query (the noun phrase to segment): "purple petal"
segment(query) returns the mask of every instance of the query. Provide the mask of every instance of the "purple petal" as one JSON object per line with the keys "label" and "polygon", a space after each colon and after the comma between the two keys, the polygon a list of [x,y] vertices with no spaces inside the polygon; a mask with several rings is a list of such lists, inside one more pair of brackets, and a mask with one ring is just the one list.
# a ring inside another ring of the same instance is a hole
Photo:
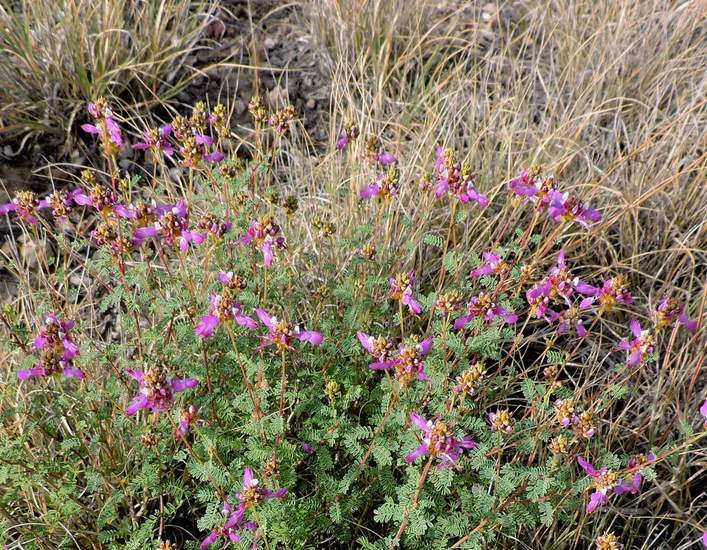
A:
{"label": "purple petal", "polygon": [[273,329],[275,326],[272,320],[272,316],[264,310],[260,308],[256,308],[256,313],[261,322],[269,329]]}
{"label": "purple petal", "polygon": [[278,498],[282,498],[287,495],[287,488],[279,488],[281,489],[273,490],[265,489],[261,492],[266,499]]}
{"label": "purple petal", "polygon": [[586,508],[586,513],[591,513],[601,506],[608,502],[608,498],[605,494],[598,491],[595,491],[591,496]]}
{"label": "purple petal", "polygon": [[148,237],[153,237],[158,235],[158,229],[153,225],[150,226],[143,227],[136,229],[135,234],[134,234],[136,238],[142,240]]}
{"label": "purple petal", "polygon": [[90,197],[85,194],[82,190],[76,190],[80,192],[74,194],[73,199],[76,204],[84,206],[87,205],[91,205],[91,201]]}
{"label": "purple petal", "polygon": [[402,304],[407,305],[411,313],[415,315],[419,315],[422,310],[421,305],[409,294],[404,294],[402,298]]}
{"label": "purple petal", "polygon": [[18,371],[17,375],[20,380],[25,380],[29,378],[36,377],[45,376],[46,374],[45,369],[41,367],[33,367],[35,368],[26,369]]}
{"label": "purple petal", "polygon": [[203,134],[199,133],[195,134],[195,140],[197,144],[202,145],[209,145],[213,144],[214,140],[210,136]]}
{"label": "purple petal", "polygon": [[323,336],[320,332],[314,331],[301,331],[296,337],[301,341],[306,341],[314,345],[320,345],[323,340]]}
{"label": "purple petal", "polygon": [[429,428],[427,420],[419,414],[413,411],[408,414],[411,420],[417,427],[425,432],[429,431]]}
{"label": "purple petal", "polygon": [[0,208],[0,215],[4,215],[8,213],[16,210],[16,204],[12,202],[11,202],[3,204]]}
{"label": "purple petal", "polygon": [[196,387],[199,383],[197,379],[193,378],[189,378],[181,379],[175,378],[171,380],[171,385],[174,392],[180,392]]}
{"label": "purple petal", "polygon": [[90,134],[96,134],[100,133],[100,131],[98,127],[92,124],[85,124],[81,125],[81,129],[86,132]]}
{"label": "purple petal", "polygon": [[215,152],[208,154],[203,157],[207,162],[214,163],[218,163],[225,159],[225,154],[219,151],[215,151]]}
{"label": "purple petal", "polygon": [[702,405],[700,409],[700,413],[706,420],[707,418],[707,398],[704,403]]}
{"label": "purple petal", "polygon": [[633,335],[638,339],[641,335],[641,327],[638,321],[634,319],[629,322],[629,326]]}
{"label": "purple petal", "polygon": [[63,375],[67,377],[81,379],[85,379],[85,374],[80,368],[67,367],[63,369]]}
{"label": "purple petal", "polygon": [[678,317],[678,319],[688,330],[695,331],[697,327],[697,322],[694,320],[689,319],[685,313],[683,311]]}
{"label": "purple petal", "polygon": [[596,475],[596,471],[593,465],[587,461],[584,457],[580,455],[580,456],[577,457],[577,461],[579,464],[588,475],[592,476]]}
{"label": "purple petal", "polygon": [[384,166],[386,166],[397,162],[397,157],[391,153],[383,152],[377,156],[378,162]]}
{"label": "purple petal", "polygon": [[212,530],[209,534],[200,544],[199,548],[202,550],[208,548],[215,543],[219,539],[219,534],[217,530]]}
{"label": "purple petal", "polygon": [[433,337],[429,337],[425,339],[419,344],[420,348],[420,352],[424,357],[428,354],[432,347],[433,343]]}
{"label": "purple petal", "polygon": [[642,358],[642,354],[640,350],[636,350],[630,354],[627,361],[627,365],[631,367],[637,366],[641,362]]}
{"label": "purple petal", "polygon": [[144,382],[144,375],[143,371],[136,369],[128,368],[127,370],[126,368],[126,373],[131,377],[137,381],[142,385]]}
{"label": "purple petal", "polygon": [[137,413],[137,411],[145,408],[149,406],[149,401],[147,397],[142,394],[138,394],[130,403],[127,409],[126,408],[126,413],[128,416],[132,416]]}
{"label": "purple petal", "polygon": [[250,467],[244,469],[243,482],[244,487],[248,487],[252,484],[254,477],[253,471]]}
{"label": "purple petal", "polygon": [[206,315],[201,318],[200,322],[195,329],[195,334],[202,338],[206,338],[210,337],[215,329],[219,324],[220,320],[218,316],[212,315]]}
{"label": "purple petal", "polygon": [[369,368],[373,370],[387,370],[391,368],[393,366],[391,362],[381,361],[380,361],[369,364]]}
{"label": "purple petal", "polygon": [[419,458],[427,455],[429,450],[427,444],[423,443],[418,447],[414,450],[405,457],[405,461],[408,463],[412,463]]}
{"label": "purple petal", "polygon": [[380,187],[376,182],[367,186],[361,190],[360,195],[360,199],[367,199],[373,196],[377,196],[380,191]]}
{"label": "purple petal", "polygon": [[477,278],[482,276],[489,275],[493,272],[494,268],[490,265],[488,264],[484,264],[479,267],[471,272],[472,276]]}
{"label": "purple petal", "polygon": [[256,321],[249,317],[245,315],[239,313],[234,315],[234,318],[237,324],[244,326],[251,329],[256,329],[258,325]]}
{"label": "purple petal", "polygon": [[460,330],[463,328],[473,320],[474,316],[472,315],[464,315],[455,321],[453,326],[453,330]]}
{"label": "purple petal", "polygon": [[270,241],[265,240],[261,247],[262,254],[263,252],[264,263],[266,267],[270,267],[272,265],[273,257],[272,246]]}
{"label": "purple petal", "polygon": [[361,344],[367,351],[371,353],[375,353],[373,348],[371,344],[372,337],[360,331],[356,333]]}

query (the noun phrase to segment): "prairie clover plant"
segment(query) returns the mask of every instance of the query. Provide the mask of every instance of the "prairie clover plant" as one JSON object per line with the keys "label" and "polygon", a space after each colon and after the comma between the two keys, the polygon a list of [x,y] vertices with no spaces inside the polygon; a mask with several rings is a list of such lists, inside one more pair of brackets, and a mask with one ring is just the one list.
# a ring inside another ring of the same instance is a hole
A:
{"label": "prairie clover plant", "polygon": [[[281,183],[297,114],[291,106],[272,112],[255,96],[249,104],[255,131],[236,159],[226,107],[203,105],[147,130],[135,131],[105,99],[90,104],[84,130],[101,157],[70,184],[42,195],[22,190],[0,208],[13,230],[49,246],[37,248],[36,277],[14,267],[21,297],[1,310],[3,357],[14,373],[3,386],[0,440],[0,516],[8,548],[42,540],[43,547],[120,548],[303,548],[307,547],[414,548],[502,548],[521,538],[542,547],[556,543],[555,534],[575,529],[579,546],[615,550],[623,543],[605,527],[638,507],[665,506],[662,484],[677,480],[674,469],[706,434],[707,406],[703,379],[695,369],[681,410],[654,410],[678,419],[666,433],[633,423],[634,396],[648,379],[664,392],[670,376],[698,346],[702,316],[698,299],[684,302],[663,293],[651,305],[645,302],[642,283],[634,273],[587,265],[576,252],[603,216],[561,181],[532,166],[506,184],[486,179],[494,170],[472,165],[454,148],[430,145],[426,155],[425,195],[411,182],[417,169],[381,133],[363,140],[355,124],[346,123],[313,178],[329,173],[352,185],[330,196],[312,186],[295,194]],[[137,167],[121,173],[116,162],[121,151],[132,146]]]}

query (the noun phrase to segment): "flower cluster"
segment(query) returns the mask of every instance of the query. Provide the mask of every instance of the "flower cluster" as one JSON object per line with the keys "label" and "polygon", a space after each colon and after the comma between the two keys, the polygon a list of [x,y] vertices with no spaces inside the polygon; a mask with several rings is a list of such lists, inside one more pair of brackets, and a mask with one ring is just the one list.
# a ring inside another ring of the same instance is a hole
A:
{"label": "flower cluster", "polygon": [[63,320],[53,313],[49,313],[45,318],[44,325],[33,342],[34,348],[40,353],[40,359],[33,368],[18,371],[17,375],[20,380],[24,380],[34,377],[50,376],[54,374],[61,374],[67,377],[82,379],[86,377],[84,372],[73,364],[74,359],[79,353],[79,349],[69,333],[76,323],[72,320]]}
{"label": "flower cluster", "polygon": [[591,513],[608,502],[610,494],[621,494],[628,493],[635,494],[640,490],[644,477],[639,468],[646,466],[655,460],[655,454],[649,453],[645,456],[638,456],[629,460],[628,467],[630,473],[624,476],[605,467],[598,470],[582,456],[577,457],[578,463],[587,474],[592,478],[594,490],[586,507],[586,512]]}
{"label": "flower cluster", "polygon": [[343,151],[349,144],[351,142],[357,139],[359,135],[359,131],[357,126],[351,122],[347,122],[343,130],[339,135],[337,139],[336,146],[337,150]]}
{"label": "flower cluster", "polygon": [[439,146],[436,150],[436,158],[434,167],[436,180],[435,191],[435,197],[439,198],[448,193],[463,203],[474,201],[484,208],[489,205],[489,199],[477,191],[473,184],[477,176],[472,172],[471,167],[467,164],[462,164],[457,161],[453,151]]}
{"label": "flower cluster", "polygon": [[546,211],[549,217],[555,221],[575,221],[587,229],[590,222],[598,222],[601,218],[601,214],[597,211],[589,208],[578,200],[567,193],[563,193],[558,190],[556,180],[551,176],[544,177],[540,176],[538,167],[530,170],[523,170],[520,175],[509,182],[510,192],[524,201],[534,203],[538,211]]}
{"label": "flower cluster", "polygon": [[368,366],[374,370],[386,370],[393,369],[402,385],[406,386],[416,379],[422,381],[427,379],[424,367],[424,360],[432,348],[433,340],[431,336],[419,342],[415,338],[410,345],[400,344],[396,353],[393,352],[393,346],[383,337],[376,338],[359,331],[357,336],[364,349],[373,355],[377,360]]}
{"label": "flower cluster", "polygon": [[497,318],[501,319],[503,323],[514,324],[518,319],[518,315],[497,303],[493,296],[487,292],[483,292],[478,295],[471,298],[466,305],[466,313],[455,321],[453,326],[454,330],[460,330],[467,326],[471,321],[477,317],[481,317],[484,321],[489,322]]}
{"label": "flower cluster", "polygon": [[190,405],[181,413],[179,422],[175,434],[175,438],[179,440],[185,438],[188,433],[191,426],[196,423],[203,422],[198,420],[197,408],[193,405]]}
{"label": "flower cluster", "polygon": [[376,197],[380,200],[387,200],[397,195],[400,181],[400,173],[396,164],[389,166],[386,173],[378,176],[374,182],[364,188],[360,193],[360,199],[366,199]]}
{"label": "flower cluster", "polygon": [[434,457],[440,460],[438,468],[442,469],[455,465],[464,449],[470,450],[476,448],[476,443],[470,434],[461,438],[455,437],[447,424],[439,420],[429,421],[414,411],[409,414],[411,420],[423,433],[422,443],[405,458],[406,462],[411,463],[424,456]]}
{"label": "flower cluster", "polygon": [[100,99],[93,103],[88,103],[88,111],[94,120],[94,124],[86,123],[81,126],[82,130],[90,134],[98,135],[103,147],[104,152],[107,157],[114,156],[123,147],[123,139],[120,127],[114,118],[113,112],[104,99]]}
{"label": "flower cluster", "polygon": [[224,503],[223,513],[228,517],[221,528],[212,530],[210,534],[201,542],[200,549],[208,548],[222,537],[226,538],[233,542],[240,542],[239,530],[246,529],[253,531],[257,529],[256,523],[244,521],[246,511],[267,500],[284,498],[287,494],[287,489],[283,488],[272,490],[261,487],[258,479],[255,478],[251,468],[245,468],[243,478],[243,487],[241,492],[236,495],[238,504],[235,508],[227,499]]}
{"label": "flower cluster", "polygon": [[413,297],[413,288],[416,283],[415,273],[412,271],[401,273],[389,279],[390,293],[392,299],[401,301],[402,305],[407,306],[410,312],[414,315],[419,315],[422,310],[421,306],[417,300]]}
{"label": "flower cluster", "polygon": [[245,236],[241,237],[240,242],[245,245],[252,244],[263,253],[265,267],[271,267],[274,256],[274,249],[285,249],[285,238],[280,234],[280,226],[276,224],[270,216],[266,216],[258,220],[252,220],[248,228]]}
{"label": "flower cluster", "polygon": [[210,337],[217,326],[223,322],[235,321],[239,325],[252,329],[257,328],[257,323],[252,319],[242,313],[242,304],[236,300],[236,294],[245,288],[247,283],[243,278],[230,272],[220,272],[219,279],[223,286],[223,292],[220,294],[212,293],[210,297],[211,306],[208,314],[202,317],[199,324],[195,329],[195,334],[202,338],[206,338]]}
{"label": "flower cluster", "polygon": [[370,136],[366,139],[365,146],[365,151],[366,157],[371,164],[378,164],[382,166],[386,166],[397,163],[398,161],[397,157],[391,153],[384,151],[380,141],[376,136]]}
{"label": "flower cluster", "polygon": [[127,374],[139,383],[140,392],[130,403],[126,410],[127,416],[132,416],[142,409],[150,409],[155,412],[159,413],[169,409],[174,404],[174,394],[198,386],[198,380],[191,378],[168,378],[166,365],[162,364],[153,364],[144,370],[134,369],[126,369]]}
{"label": "flower cluster", "polygon": [[554,404],[556,418],[559,424],[564,427],[572,427],[577,436],[589,439],[595,434],[596,430],[595,422],[593,416],[588,410],[578,414],[575,411],[574,401],[569,399],[557,399]]}
{"label": "flower cluster", "polygon": [[280,351],[292,349],[292,345],[295,340],[305,341],[313,345],[320,345],[323,340],[323,335],[318,331],[301,330],[298,326],[294,326],[285,320],[279,320],[262,309],[258,308],[256,311],[257,316],[269,331],[267,335],[262,338],[262,342],[258,350],[273,345]]}
{"label": "flower cluster", "polygon": [[510,413],[507,409],[502,409],[491,413],[487,416],[490,422],[490,428],[492,432],[512,433],[514,428],[513,429],[514,420]]}
{"label": "flower cluster", "polygon": [[697,327],[697,322],[689,318],[684,311],[684,307],[677,299],[664,296],[660,301],[655,312],[655,321],[656,329],[658,330],[677,323],[684,325],[689,330],[694,331]]}
{"label": "flower cluster", "polygon": [[463,397],[470,396],[474,396],[477,392],[484,378],[485,372],[485,368],[483,363],[477,362],[456,378],[456,384],[453,389],[454,393],[461,395]]}
{"label": "flower cluster", "polygon": [[629,326],[634,338],[631,340],[622,339],[618,344],[617,349],[627,351],[628,353],[627,366],[634,367],[642,365],[646,361],[648,356],[654,351],[654,336],[647,330],[642,330],[640,323],[634,319],[629,322]]}
{"label": "flower cluster", "polygon": [[510,272],[510,267],[508,263],[504,261],[501,257],[489,251],[483,253],[483,262],[475,269],[471,272],[471,276],[475,278],[490,275],[497,275],[502,278],[504,278],[508,276]]}

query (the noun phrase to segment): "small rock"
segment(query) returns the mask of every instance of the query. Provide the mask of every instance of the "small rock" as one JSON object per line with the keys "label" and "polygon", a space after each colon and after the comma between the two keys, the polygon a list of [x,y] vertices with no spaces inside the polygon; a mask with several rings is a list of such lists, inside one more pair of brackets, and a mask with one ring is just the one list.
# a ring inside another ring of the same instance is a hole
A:
{"label": "small rock", "polygon": [[316,106],[316,102],[313,98],[309,98],[306,103],[305,106],[308,110],[313,110]]}
{"label": "small rock", "polygon": [[273,38],[272,37],[268,37],[264,40],[263,45],[266,51],[270,51],[274,49],[277,45],[277,41]]}
{"label": "small rock", "polygon": [[234,112],[237,116],[241,116],[247,110],[247,106],[245,102],[241,99],[237,99],[234,103]]}

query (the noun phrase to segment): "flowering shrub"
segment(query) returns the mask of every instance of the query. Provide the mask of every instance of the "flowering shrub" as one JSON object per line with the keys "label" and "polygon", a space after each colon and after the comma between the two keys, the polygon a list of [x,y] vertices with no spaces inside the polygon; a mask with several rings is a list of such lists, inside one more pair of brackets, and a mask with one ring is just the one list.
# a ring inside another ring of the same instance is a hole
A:
{"label": "flowering shrub", "polygon": [[[547,537],[569,528],[601,548],[619,548],[614,533],[594,534],[591,527],[631,503],[660,478],[670,479],[678,457],[692,451],[705,434],[699,415],[707,416],[707,405],[692,407],[683,430],[661,440],[637,437],[620,446],[610,436],[621,424],[622,401],[640,377],[654,376],[660,357],[675,353],[675,341],[700,330],[698,305],[667,296],[655,301],[636,298],[624,273],[596,281],[590,269],[572,257],[573,243],[602,216],[536,167],[481,195],[483,183],[452,148],[431,148],[432,176],[424,177],[416,208],[409,209],[397,191],[410,182],[399,177],[405,157],[391,154],[376,136],[361,146],[354,125],[340,133],[331,162],[347,159],[355,172],[349,192],[359,203],[347,229],[316,218],[316,239],[298,206],[309,198],[271,200],[277,145],[285,142],[295,113],[291,107],[270,114],[257,98],[250,105],[256,124],[256,147],[247,165],[224,154],[228,133],[223,107],[207,113],[203,107],[134,139],[153,177],[121,174],[114,159],[131,132],[103,100],[88,106],[95,122],[83,128],[100,141],[106,165],[83,172],[76,186],[41,198],[24,192],[0,209],[34,238],[53,241],[61,262],[39,261],[47,282],[30,301],[36,308],[5,307],[3,348],[15,375],[5,383],[0,475],[5,489],[0,496],[7,542],[20,544],[32,537],[81,547],[144,548],[170,542],[191,549],[231,543],[248,547],[500,547],[516,537]],[[402,216],[428,230],[409,250],[387,250],[386,224]],[[479,236],[479,248],[465,246],[457,231],[470,211],[476,219],[466,230]],[[60,281],[74,268],[94,282],[87,293]],[[484,216],[506,218],[484,242]],[[446,229],[427,220],[431,210],[443,212]]]}

